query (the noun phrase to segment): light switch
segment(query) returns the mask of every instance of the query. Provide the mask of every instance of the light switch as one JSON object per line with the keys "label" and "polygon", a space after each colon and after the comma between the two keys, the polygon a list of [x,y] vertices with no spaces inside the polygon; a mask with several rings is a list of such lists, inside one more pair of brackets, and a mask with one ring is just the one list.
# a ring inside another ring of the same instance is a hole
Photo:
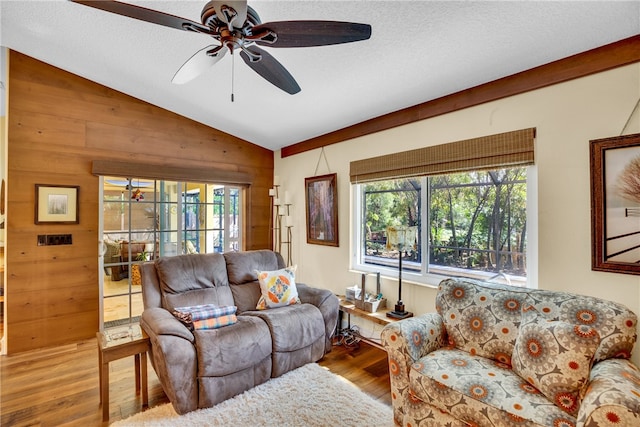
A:
{"label": "light switch", "polygon": [[38,235],[37,238],[38,246],[51,245],[72,245],[72,234],[56,234],[54,235]]}

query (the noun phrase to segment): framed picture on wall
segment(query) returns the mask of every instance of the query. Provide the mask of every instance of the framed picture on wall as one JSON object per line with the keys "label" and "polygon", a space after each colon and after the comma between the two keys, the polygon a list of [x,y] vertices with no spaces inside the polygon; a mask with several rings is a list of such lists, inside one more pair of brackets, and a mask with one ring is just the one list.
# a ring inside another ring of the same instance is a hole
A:
{"label": "framed picture on wall", "polygon": [[592,270],[640,275],[640,134],[635,134],[590,141],[591,167],[592,245]]}
{"label": "framed picture on wall", "polygon": [[313,177],[305,178],[305,193],[307,236],[307,243],[331,246],[339,246],[338,233],[338,209],[337,186],[337,173]]}
{"label": "framed picture on wall", "polygon": [[35,184],[35,224],[79,224],[79,219],[78,197],[79,186],[53,185]]}

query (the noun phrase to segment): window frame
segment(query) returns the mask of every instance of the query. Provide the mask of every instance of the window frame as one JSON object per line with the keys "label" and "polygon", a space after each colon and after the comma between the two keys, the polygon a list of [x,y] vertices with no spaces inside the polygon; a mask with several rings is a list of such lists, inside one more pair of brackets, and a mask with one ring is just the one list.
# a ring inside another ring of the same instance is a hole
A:
{"label": "window frame", "polygon": [[[526,280],[510,276],[509,280],[499,279],[514,285],[529,288],[537,288],[537,271],[538,267],[537,258],[538,237],[537,230],[537,169],[535,165],[524,166],[527,171],[526,187],[527,195],[526,207],[527,211],[527,247],[526,251],[527,269]],[[352,228],[351,251],[351,270],[355,272],[375,273],[380,272],[383,277],[395,280],[398,276],[398,268],[363,263],[362,245],[364,228],[363,224],[365,212],[364,207],[364,192],[363,188],[368,182],[355,182],[350,186],[352,207],[351,224]],[[450,270],[446,267],[429,264],[429,251],[427,246],[422,251],[422,259],[419,272],[405,269],[403,267],[402,277],[403,281],[421,286],[436,287],[440,281],[449,277],[469,276],[483,280],[488,280],[497,274],[463,269],[450,268],[451,275],[441,270]],[[423,176],[424,183],[421,187],[421,200],[430,201],[429,188],[427,184],[428,176]],[[424,225],[421,229],[420,241],[429,244],[429,227]],[[422,208],[420,221],[424,224],[429,224],[429,210]]]}

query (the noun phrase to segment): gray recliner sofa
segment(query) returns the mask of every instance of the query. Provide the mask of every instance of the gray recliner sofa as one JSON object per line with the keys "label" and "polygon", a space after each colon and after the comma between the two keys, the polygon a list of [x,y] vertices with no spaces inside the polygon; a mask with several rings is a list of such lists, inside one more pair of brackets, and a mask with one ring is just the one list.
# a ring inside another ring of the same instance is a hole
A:
{"label": "gray recliner sofa", "polygon": [[[307,363],[316,362],[331,350],[331,339],[337,322],[339,305],[337,297],[329,291],[297,283],[300,304],[262,310],[255,310],[261,293],[256,271],[274,271],[285,267],[282,257],[270,249],[220,254],[194,254],[160,258],[141,265],[141,274],[144,309],[141,319],[141,325],[151,339],[151,361],[164,390],[177,413],[182,414],[200,408],[209,407]],[[220,306],[237,306],[237,323],[217,329],[191,330],[172,314],[175,307],[214,304]]]}

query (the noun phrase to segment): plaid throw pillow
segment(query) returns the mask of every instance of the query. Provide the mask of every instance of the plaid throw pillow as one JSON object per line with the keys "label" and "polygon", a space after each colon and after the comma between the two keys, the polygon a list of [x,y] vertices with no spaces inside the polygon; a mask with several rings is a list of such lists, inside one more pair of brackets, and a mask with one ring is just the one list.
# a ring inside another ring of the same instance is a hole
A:
{"label": "plaid throw pillow", "polygon": [[227,306],[219,307],[212,304],[206,304],[204,305],[179,307],[175,308],[173,315],[186,325],[190,330],[199,329],[214,329],[233,324],[237,322],[236,312],[237,306]]}
{"label": "plaid throw pillow", "polygon": [[196,330],[215,329],[235,324],[237,322],[237,318],[235,314],[232,314],[200,320],[193,322],[194,329]]}
{"label": "plaid throw pillow", "polygon": [[204,304],[206,305],[188,306],[174,308],[176,311],[188,317],[190,321],[194,322],[199,320],[203,320],[207,319],[236,313],[236,306],[226,306],[220,307],[213,304]]}

